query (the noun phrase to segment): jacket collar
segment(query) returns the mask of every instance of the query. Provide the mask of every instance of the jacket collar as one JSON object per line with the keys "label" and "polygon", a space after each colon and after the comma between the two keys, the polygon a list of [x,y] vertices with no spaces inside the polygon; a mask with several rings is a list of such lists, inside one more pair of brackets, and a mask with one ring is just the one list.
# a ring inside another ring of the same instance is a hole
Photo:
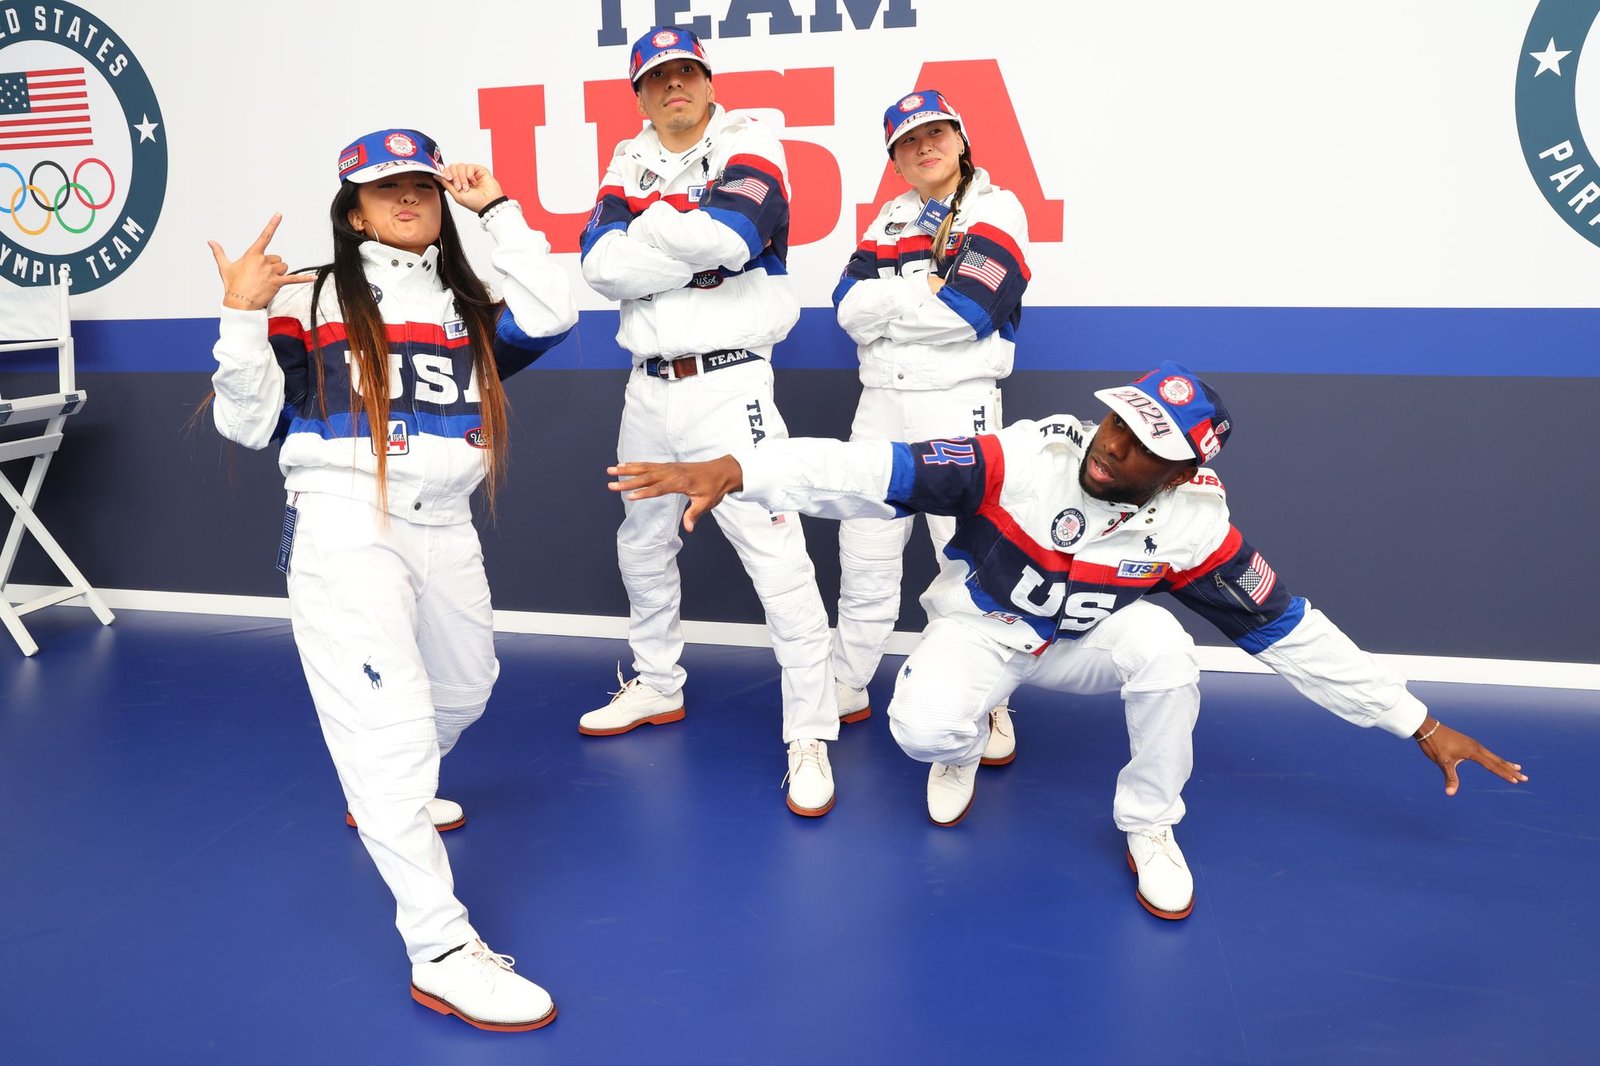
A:
{"label": "jacket collar", "polygon": [[690,166],[712,151],[716,137],[724,130],[740,121],[718,104],[713,103],[710,119],[701,137],[694,145],[680,152],[670,152],[663,146],[653,125],[646,126],[630,147],[629,156],[636,164],[657,174],[665,183],[669,183]]}
{"label": "jacket collar", "polygon": [[390,284],[415,278],[425,279],[429,287],[437,287],[441,284],[438,279],[438,262],[439,250],[436,245],[429,247],[420,255],[383,244],[375,240],[367,240],[360,245],[360,254],[364,271],[369,278],[386,277],[390,279]]}

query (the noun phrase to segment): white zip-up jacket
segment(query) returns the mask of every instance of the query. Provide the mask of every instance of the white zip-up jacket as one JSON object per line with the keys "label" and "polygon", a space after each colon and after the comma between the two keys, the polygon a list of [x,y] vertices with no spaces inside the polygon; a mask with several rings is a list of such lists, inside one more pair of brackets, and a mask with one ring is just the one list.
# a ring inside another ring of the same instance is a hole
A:
{"label": "white zip-up jacket", "polygon": [[[219,433],[253,450],[282,439],[279,461],[287,490],[329,493],[377,503],[376,447],[358,403],[352,414],[347,335],[331,276],[320,293],[314,336],[311,318],[312,283],[284,287],[266,310],[221,309],[213,415]],[[360,249],[364,272],[378,299],[390,353],[390,424],[380,437],[387,445],[387,511],[418,524],[450,524],[471,521],[469,496],[484,477],[486,456],[470,340],[452,295],[437,276],[437,247],[419,256],[369,240]],[[502,380],[520,370],[562,339],[578,319],[567,275],[551,260],[545,236],[529,229],[515,200],[494,207],[482,221],[496,242],[491,262],[501,276],[504,304],[493,341],[496,366]],[[324,385],[319,397],[313,360],[314,340],[320,342]]]}
{"label": "white zip-up jacket", "polygon": [[581,241],[583,277],[602,296],[620,301],[619,344],[631,352],[636,365],[651,357],[669,357],[746,348],[767,358],[799,318],[799,304],[786,273],[789,206],[784,152],[776,136],[759,120],[745,112],[729,112],[715,106],[703,138],[685,152],[667,152],[652,126],[617,147]]}
{"label": "white zip-up jacket", "polygon": [[992,435],[911,443],[793,439],[769,440],[736,455],[744,471],[741,496],[777,510],[797,510],[826,518],[896,517],[919,511],[957,517],[956,529],[941,558],[941,572],[921,599],[930,618],[952,618],[1010,649],[1040,655],[1059,640],[1076,640],[1116,611],[1152,592],[1170,592],[1313,701],[1359,726],[1376,725],[1398,736],[1411,736],[1426,718],[1426,708],[1397,679],[1305,600],[1289,593],[1283,581],[1231,523],[1222,482],[1207,468],[1189,482],[1138,507],[1101,502],[1082,491],[1078,475],[1095,426],[1061,415],[1041,421],[1021,421]]}
{"label": "white zip-up jacket", "polygon": [[[867,387],[908,390],[940,390],[973,379],[1000,380],[1012,372],[1021,300],[1029,279],[1027,218],[1020,202],[1011,192],[993,185],[984,169],[977,168],[956,212],[942,262],[934,266],[931,233],[916,227],[925,203],[914,189],[884,204],[852,256],[833,295],[839,323],[857,344],[861,383]],[[936,295],[926,283],[930,269],[946,280]]]}

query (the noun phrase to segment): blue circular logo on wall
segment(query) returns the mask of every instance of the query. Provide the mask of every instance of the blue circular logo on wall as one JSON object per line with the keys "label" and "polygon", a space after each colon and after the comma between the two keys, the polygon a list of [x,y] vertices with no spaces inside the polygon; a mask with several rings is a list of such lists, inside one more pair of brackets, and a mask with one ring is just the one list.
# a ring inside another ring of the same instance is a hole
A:
{"label": "blue circular logo on wall", "polygon": [[1578,233],[1593,244],[1600,245],[1600,170],[1580,130],[1577,73],[1583,50],[1600,10],[1600,0],[1542,0],[1533,14],[1520,54],[1516,83],[1516,113],[1519,136],[1527,165],[1550,206]]}
{"label": "blue circular logo on wall", "polygon": [[74,293],[88,292],[111,282],[130,266],[150,241],[164,203],[169,161],[162,115],[149,79],[121,35],[92,13],[68,3],[0,6],[0,280],[22,286],[50,285],[68,273]]}

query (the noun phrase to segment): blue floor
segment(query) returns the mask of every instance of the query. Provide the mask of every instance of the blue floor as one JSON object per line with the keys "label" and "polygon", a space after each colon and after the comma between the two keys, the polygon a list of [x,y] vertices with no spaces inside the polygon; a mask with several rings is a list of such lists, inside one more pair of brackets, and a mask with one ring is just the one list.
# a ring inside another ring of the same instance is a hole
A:
{"label": "blue floor", "polygon": [[575,716],[606,697],[621,641],[502,636],[503,675],[489,713],[444,764],[444,792],[466,805],[468,826],[446,836],[460,893],[489,942],[553,992],[561,1017],[535,1034],[485,1034],[413,1004],[389,896],[352,831],[307,698],[287,623],[126,612],[104,630],[79,609],[59,608],[29,618],[44,650],[30,661],[0,647],[0,901],[0,1063],[984,1064],[993,1063],[1597,1063],[1590,1023],[1600,991],[1600,936],[1593,897],[1600,875],[1593,755],[1600,747],[1600,710],[1595,693],[1421,684],[1412,688],[1446,720],[1523,764],[1532,781],[1516,788],[1469,766],[1456,799],[1411,742],[1346,726],[1271,677],[1206,675],[1189,809],[1179,835],[1197,879],[1197,905],[1187,922],[1160,922],[1138,907],[1108,803],[1127,744],[1116,699],[1068,700],[1025,689],[1015,700],[1021,754],[1011,767],[983,770],[972,814],[955,830],[930,826],[922,808],[925,769],[897,751],[880,711],[831,748],[840,801],[825,819],[799,819],[785,809],[775,670],[764,650],[690,647],[687,721],[616,738],[579,738]]}

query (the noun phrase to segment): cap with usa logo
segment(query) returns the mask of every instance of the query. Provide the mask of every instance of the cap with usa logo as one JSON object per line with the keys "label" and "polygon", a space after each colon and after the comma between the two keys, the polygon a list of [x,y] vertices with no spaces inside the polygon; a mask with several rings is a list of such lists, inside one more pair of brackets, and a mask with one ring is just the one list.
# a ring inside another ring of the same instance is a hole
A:
{"label": "cap with usa logo", "polygon": [[418,171],[440,176],[443,171],[442,155],[435,141],[418,131],[407,129],[389,129],[374,132],[361,137],[340,152],[338,168],[340,180],[364,184],[392,174]]}
{"label": "cap with usa logo", "polygon": [[677,27],[657,26],[648,31],[635,42],[630,52],[629,78],[636,88],[640,77],[655,67],[677,58],[690,58],[702,65],[708,77],[712,73],[701,41],[693,31]]}
{"label": "cap with usa logo", "polygon": [[913,129],[931,122],[944,120],[953,123],[965,142],[966,138],[961,117],[939,91],[931,89],[919,89],[902,97],[888,107],[884,114],[885,145],[891,155],[896,141]]}
{"label": "cap with usa logo", "polygon": [[1109,406],[1156,456],[1173,461],[1206,463],[1217,457],[1232,431],[1231,419],[1219,395],[1192,371],[1174,361],[1165,361],[1127,386],[1096,391],[1095,396]]}

